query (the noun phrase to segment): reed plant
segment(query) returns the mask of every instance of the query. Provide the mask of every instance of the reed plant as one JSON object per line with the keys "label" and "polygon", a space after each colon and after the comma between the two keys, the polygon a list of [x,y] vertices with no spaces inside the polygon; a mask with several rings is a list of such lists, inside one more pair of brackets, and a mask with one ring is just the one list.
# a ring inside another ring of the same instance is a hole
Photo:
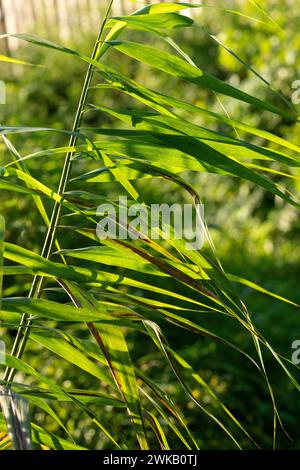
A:
{"label": "reed plant", "polygon": [[[6,369],[1,383],[6,394],[11,389],[55,420],[62,434],[55,434],[31,422],[33,445],[59,449],[83,449],[55,412],[54,403],[79,410],[114,449],[126,449],[132,445],[128,435],[135,434],[135,448],[155,448],[170,449],[170,434],[177,448],[198,449],[205,445],[205,430],[191,431],[184,410],[174,400],[166,385],[153,381],[134,356],[127,337],[131,332],[154,345],[185,394],[187,402],[195,406],[222,431],[236,448],[260,448],[259,438],[248,431],[247,425],[216,393],[209,382],[182,357],[166,333],[170,327],[202,337],[241,356],[268,391],[273,410],[272,439],[275,448],[278,428],[285,429],[265,360],[266,354],[280,368],[290,386],[300,389],[293,364],[279,353],[257,327],[236,286],[243,285],[295,306],[293,302],[233,273],[225,272],[207,227],[203,224],[206,240],[205,249],[191,250],[182,239],[153,240],[137,228],[135,240],[99,239],[96,232],[98,204],[116,204],[101,192],[102,183],[118,184],[122,194],[127,196],[130,204],[138,203],[146,208],[151,202],[144,199],[139,187],[159,178],[163,184],[170,182],[188,197],[196,209],[204,196],[191,185],[186,172],[213,173],[222,178],[234,177],[273,195],[295,208],[299,208],[298,197],[276,182],[277,167],[271,166],[274,162],[282,167],[281,175],[288,180],[290,173],[300,166],[298,146],[272,133],[191,102],[183,96],[167,95],[133,79],[117,67],[117,57],[124,55],[149,70],[149,74],[162,73],[172,80],[247,104],[258,111],[276,115],[292,126],[300,120],[290,103],[268,83],[264,84],[277,96],[281,107],[249,94],[201,69],[173,38],[172,31],[181,28],[197,28],[192,19],[184,14],[185,10],[200,6],[180,2],[152,3],[125,17],[110,17],[113,0],[109,0],[90,58],[81,52],[29,34],[14,35],[20,40],[67,55],[85,63],[87,68],[72,130],[48,127],[0,126],[0,132],[11,161],[1,168],[0,189],[29,196],[46,227],[46,238],[39,254],[25,247],[4,241],[2,275],[7,276],[32,276],[32,286],[27,297],[3,298],[0,314],[2,325],[16,331],[14,343],[5,360]],[[24,354],[29,339],[95,379],[95,388],[82,390],[65,387],[32,367]],[[12,143],[12,135],[57,132],[69,139],[68,146],[42,149],[24,157]],[[37,179],[30,173],[29,164],[34,158],[42,166],[45,159],[55,159],[66,155],[58,188],[48,187],[46,174]],[[228,323],[251,342],[250,352],[222,333],[223,324]],[[89,112],[108,116],[113,126],[94,128],[85,126],[83,118]],[[115,414],[124,414],[124,430],[114,423]],[[110,94],[115,101],[115,108],[105,106],[104,94]],[[205,320],[208,315],[217,319],[217,328],[210,329]],[[128,104],[125,110],[117,108],[120,95]],[[128,40],[128,34],[137,31],[140,42]],[[109,423],[103,419],[103,410],[111,407]],[[90,87],[97,92],[95,102],[89,103]],[[246,136],[254,136],[263,141],[261,145],[252,143]],[[201,117],[211,120],[210,129],[201,125]],[[72,247],[65,245],[65,233],[72,236]],[[0,430],[7,432],[4,416],[0,420]],[[90,166],[89,171],[80,172],[82,162]],[[219,123],[227,129],[226,133],[215,130]],[[16,373],[31,380],[18,381]],[[163,281],[166,277],[171,287],[165,289]],[[209,404],[200,397],[209,395]],[[89,330],[89,339],[81,335]]]}

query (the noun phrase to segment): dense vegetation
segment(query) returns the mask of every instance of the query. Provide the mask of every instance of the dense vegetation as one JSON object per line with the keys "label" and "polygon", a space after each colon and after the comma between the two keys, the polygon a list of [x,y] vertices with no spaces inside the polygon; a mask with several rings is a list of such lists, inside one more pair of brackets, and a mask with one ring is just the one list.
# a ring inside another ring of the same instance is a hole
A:
{"label": "dense vegetation", "polygon": [[[17,57],[31,66],[2,63],[1,79],[6,81],[8,105],[1,108],[1,162],[0,193],[1,213],[6,222],[3,269],[4,279],[1,315],[2,337],[7,346],[6,369],[2,383],[30,401],[33,445],[64,449],[152,448],[249,449],[257,447],[299,448],[298,415],[299,370],[291,362],[291,342],[300,338],[299,317],[299,171],[300,136],[297,109],[291,102],[292,84],[297,78],[297,65],[300,37],[296,35],[300,12],[299,2],[265,0],[260,7],[253,1],[231,1],[229,7],[196,8],[192,22],[185,5],[178,2],[149,5],[127,17],[110,19],[102,23],[92,60],[88,54],[98,32],[63,47],[45,33],[47,40],[28,34],[21,36]],[[204,202],[208,230],[204,247],[199,251],[190,251],[181,240],[98,240],[95,231],[97,206],[105,202],[116,203],[120,195],[127,195],[131,204]],[[5,418],[0,417],[0,430],[7,433]]]}

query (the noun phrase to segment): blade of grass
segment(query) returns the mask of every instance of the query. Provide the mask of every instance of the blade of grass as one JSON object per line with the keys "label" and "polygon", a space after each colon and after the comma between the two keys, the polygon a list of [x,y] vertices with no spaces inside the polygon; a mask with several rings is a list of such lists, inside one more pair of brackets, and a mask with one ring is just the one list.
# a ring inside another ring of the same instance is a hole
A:
{"label": "blade of grass", "polygon": [[[55,202],[49,226],[42,251],[42,256],[49,258],[51,254],[52,249],[56,236],[57,227],[61,211],[61,206],[60,202]],[[80,127],[84,108],[86,103],[90,84],[94,73],[94,66],[90,62],[86,75],[74,122],[72,131],[76,133]],[[19,358],[22,356],[29,335],[30,327],[30,323],[26,314],[24,314],[21,321],[19,330],[15,339],[11,354]],[[101,47],[101,42],[105,26],[107,21],[113,4],[113,0],[109,0],[104,18],[101,24],[91,57],[92,61],[96,60],[99,55]],[[61,175],[59,187],[57,192],[60,197],[65,191],[68,181],[72,165],[73,152],[68,152],[65,158],[65,163]],[[38,297],[41,293],[43,278],[36,276],[33,281],[29,297]],[[7,368],[4,375],[4,380],[9,382],[13,380],[14,376],[14,370]],[[77,142],[77,135],[72,136],[69,143],[69,147],[75,146]],[[24,324],[27,328],[23,329]]]}

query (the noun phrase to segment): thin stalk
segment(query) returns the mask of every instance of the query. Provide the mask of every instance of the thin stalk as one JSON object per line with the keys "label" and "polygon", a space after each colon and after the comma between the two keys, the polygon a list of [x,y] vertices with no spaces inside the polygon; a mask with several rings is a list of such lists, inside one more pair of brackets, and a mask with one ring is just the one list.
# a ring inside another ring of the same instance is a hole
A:
{"label": "thin stalk", "polygon": [[[84,111],[90,86],[94,71],[94,66],[91,62],[88,68],[86,74],[72,129],[72,135],[69,142],[69,147],[75,147],[78,139],[77,134],[81,125]],[[56,201],[54,205],[49,226],[44,243],[41,255],[47,259],[51,256],[53,245],[56,237],[57,229],[62,208],[61,203]],[[30,331],[31,321],[29,315],[23,314],[14,343],[12,348],[11,355],[21,359],[26,346]],[[66,155],[57,193],[63,197],[65,192],[72,166],[73,151],[69,151]],[[108,4],[91,57],[92,61],[99,57],[105,25],[106,25],[114,0],[109,0]],[[28,296],[30,298],[37,298],[41,295],[43,283],[43,276],[35,276]],[[7,382],[10,386],[16,373],[14,368],[7,367],[4,374],[3,380]]]}

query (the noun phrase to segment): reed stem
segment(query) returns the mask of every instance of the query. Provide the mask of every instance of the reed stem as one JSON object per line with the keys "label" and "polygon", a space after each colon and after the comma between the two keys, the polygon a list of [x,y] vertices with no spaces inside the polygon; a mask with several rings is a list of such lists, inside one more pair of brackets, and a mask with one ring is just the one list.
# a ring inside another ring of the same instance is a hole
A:
{"label": "reed stem", "polygon": [[[109,0],[108,5],[103,20],[101,24],[91,57],[91,62],[87,70],[73,125],[71,138],[68,146],[72,148],[76,146],[78,138],[77,134],[80,128],[90,86],[94,71],[94,65],[91,63],[98,58],[101,47],[103,34],[114,0]],[[56,235],[62,207],[61,202],[56,201],[54,205],[48,229],[41,254],[44,258],[49,259],[51,255]],[[11,355],[17,358],[21,358],[25,349],[30,332],[31,320],[29,315],[23,314],[13,346],[11,351]],[[57,192],[62,198],[65,192],[72,166],[73,151],[69,151],[66,155]],[[42,292],[43,280],[43,276],[35,276],[28,296],[30,298],[39,298]],[[14,368],[6,367],[3,379],[10,387],[16,372]]]}

